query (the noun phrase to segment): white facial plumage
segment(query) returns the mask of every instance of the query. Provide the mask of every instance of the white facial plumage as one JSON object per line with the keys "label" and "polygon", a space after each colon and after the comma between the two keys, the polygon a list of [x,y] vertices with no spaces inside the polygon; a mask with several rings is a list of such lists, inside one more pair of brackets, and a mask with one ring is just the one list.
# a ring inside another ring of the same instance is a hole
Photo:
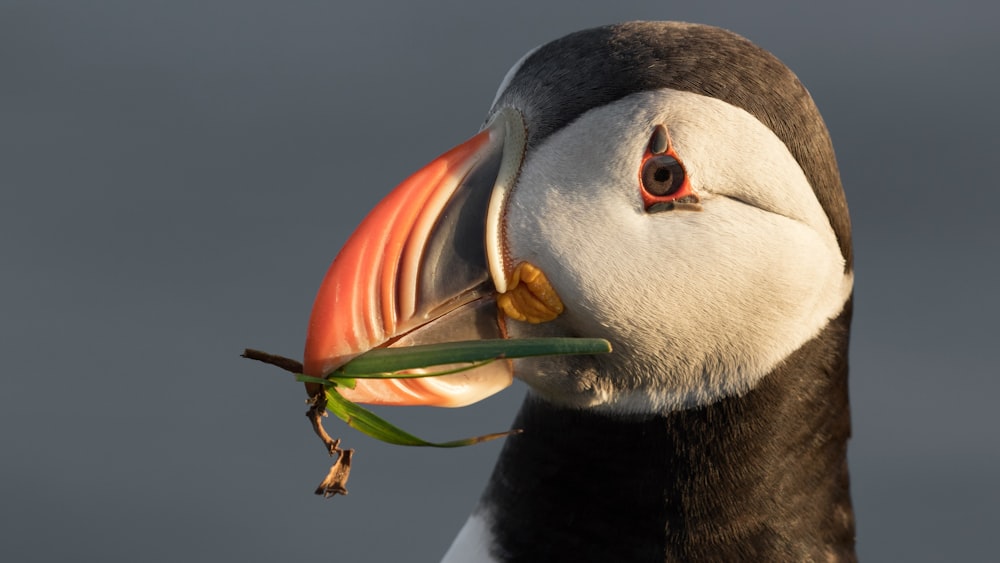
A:
{"label": "white facial plumage", "polygon": [[[805,175],[783,142],[766,126],[744,110],[717,99],[683,91],[665,89],[637,93],[589,111],[529,150],[505,212],[506,249],[512,264],[527,260],[543,270],[566,305],[566,311],[554,321],[536,325],[507,321],[511,337],[558,334],[605,337],[612,342],[616,353],[583,361],[579,357],[519,360],[517,374],[536,392],[555,403],[629,414],[659,413],[707,404],[748,390],[841,311],[851,292],[853,276],[846,272],[836,236]],[[703,210],[645,211],[640,193],[639,167],[655,125],[665,125]]]}

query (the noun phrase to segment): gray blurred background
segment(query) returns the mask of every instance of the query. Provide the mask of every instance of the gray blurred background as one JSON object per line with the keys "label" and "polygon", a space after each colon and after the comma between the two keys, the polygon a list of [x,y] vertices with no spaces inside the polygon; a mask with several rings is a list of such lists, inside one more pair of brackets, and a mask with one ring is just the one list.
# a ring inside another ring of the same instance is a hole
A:
{"label": "gray blurred background", "polygon": [[[850,449],[860,555],[867,561],[994,561],[1000,510],[1000,416],[996,415],[1000,248],[997,179],[1000,11],[981,2],[718,2],[456,2],[181,1],[59,2],[2,0],[0,7],[0,345],[4,367],[0,388],[0,561],[435,561],[443,553],[478,498],[501,444],[445,451],[389,447],[331,423],[357,452],[349,496],[325,502],[311,493],[330,463],[304,417],[304,391],[278,370],[237,357],[248,346],[299,358],[314,293],[339,246],[368,209],[407,174],[476,131],[504,73],[527,49],[580,28],[630,19],[675,19],[715,24],[735,30],[779,55],[808,85],[831,129],[853,215],[858,264],[851,386],[856,431]],[[506,429],[525,391],[519,386],[474,407],[460,410],[398,409],[382,413],[430,440]]]}

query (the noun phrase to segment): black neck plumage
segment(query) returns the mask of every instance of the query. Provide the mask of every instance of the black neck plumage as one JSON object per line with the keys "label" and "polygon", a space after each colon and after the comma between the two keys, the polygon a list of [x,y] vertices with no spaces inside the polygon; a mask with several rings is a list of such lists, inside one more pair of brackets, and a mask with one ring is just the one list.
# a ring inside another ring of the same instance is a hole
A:
{"label": "black neck plumage", "polygon": [[854,521],[850,498],[846,451],[850,429],[846,356],[851,304],[815,338],[784,361],[751,392],[704,407],[640,420],[626,420],[610,415],[560,408],[529,395],[514,424],[525,433],[509,438],[479,508],[492,524],[493,552],[499,561],[638,561],[854,561]]}

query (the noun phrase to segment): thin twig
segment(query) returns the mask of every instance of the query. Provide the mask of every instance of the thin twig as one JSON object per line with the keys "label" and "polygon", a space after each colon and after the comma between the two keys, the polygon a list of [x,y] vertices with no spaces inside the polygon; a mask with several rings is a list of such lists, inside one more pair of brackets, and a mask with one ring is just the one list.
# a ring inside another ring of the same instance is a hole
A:
{"label": "thin twig", "polygon": [[322,424],[322,420],[326,415],[326,398],[324,394],[319,394],[310,400],[311,405],[309,409],[306,413],[306,417],[310,420],[315,433],[323,442],[327,449],[329,455],[333,456],[339,449],[340,440],[331,438],[325,430]]}
{"label": "thin twig", "polygon": [[303,364],[296,360],[277,355],[270,354],[262,351],[246,348],[241,357],[263,362],[280,368],[295,374],[301,374],[303,371]]}

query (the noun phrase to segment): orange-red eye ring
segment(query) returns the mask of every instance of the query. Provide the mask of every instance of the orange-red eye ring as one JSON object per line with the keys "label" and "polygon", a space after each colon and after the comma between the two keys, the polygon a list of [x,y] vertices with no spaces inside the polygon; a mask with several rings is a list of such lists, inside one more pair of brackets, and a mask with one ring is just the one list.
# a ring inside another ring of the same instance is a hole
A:
{"label": "orange-red eye ring", "polygon": [[681,200],[687,203],[696,203],[700,200],[694,192],[682,161],[675,150],[666,127],[659,123],[654,129],[639,168],[639,184],[644,207],[648,211],[653,211],[673,208],[672,204]]}

